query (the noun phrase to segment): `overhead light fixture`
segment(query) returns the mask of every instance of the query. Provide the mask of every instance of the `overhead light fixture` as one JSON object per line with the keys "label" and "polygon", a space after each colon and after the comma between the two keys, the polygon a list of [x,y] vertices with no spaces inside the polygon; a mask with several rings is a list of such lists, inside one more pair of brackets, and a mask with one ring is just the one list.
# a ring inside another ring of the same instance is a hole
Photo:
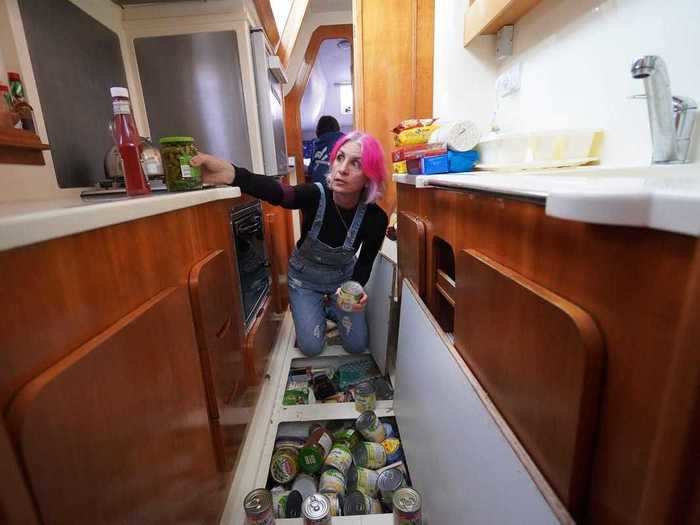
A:
{"label": "overhead light fixture", "polygon": [[346,39],[343,39],[337,42],[337,47],[344,50],[347,49],[348,49],[352,46],[351,45],[350,41]]}

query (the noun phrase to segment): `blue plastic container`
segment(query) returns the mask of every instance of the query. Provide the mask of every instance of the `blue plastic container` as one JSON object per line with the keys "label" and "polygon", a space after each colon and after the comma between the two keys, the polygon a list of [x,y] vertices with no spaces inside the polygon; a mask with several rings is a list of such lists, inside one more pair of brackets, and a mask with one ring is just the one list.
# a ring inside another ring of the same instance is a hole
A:
{"label": "blue plastic container", "polygon": [[449,167],[449,172],[452,173],[467,172],[472,171],[479,158],[479,152],[474,150],[464,152],[448,151],[447,155]]}
{"label": "blue plastic container", "polygon": [[448,173],[449,167],[448,155],[439,155],[435,156],[425,157],[421,159],[421,174],[431,174]]}

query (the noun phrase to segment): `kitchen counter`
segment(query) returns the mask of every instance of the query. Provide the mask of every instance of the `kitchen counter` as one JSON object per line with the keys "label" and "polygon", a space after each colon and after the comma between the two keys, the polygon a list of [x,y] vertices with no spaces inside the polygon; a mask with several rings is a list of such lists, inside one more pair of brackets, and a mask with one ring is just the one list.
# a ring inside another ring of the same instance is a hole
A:
{"label": "kitchen counter", "polygon": [[595,166],[561,170],[548,170],[511,173],[501,172],[474,172],[462,174],[428,175],[394,175],[395,182],[422,187],[440,187],[477,190],[532,201],[544,205],[547,215],[559,218],[591,223],[645,227],[700,237],[700,167],[695,164],[678,165],[613,168]]}
{"label": "kitchen counter", "polygon": [[83,199],[76,195],[62,199],[0,203],[0,251],[61,237],[189,207],[200,205],[209,202],[240,197],[242,192],[236,187],[218,187],[204,190],[178,193],[155,194],[139,197],[123,197],[109,200]]}

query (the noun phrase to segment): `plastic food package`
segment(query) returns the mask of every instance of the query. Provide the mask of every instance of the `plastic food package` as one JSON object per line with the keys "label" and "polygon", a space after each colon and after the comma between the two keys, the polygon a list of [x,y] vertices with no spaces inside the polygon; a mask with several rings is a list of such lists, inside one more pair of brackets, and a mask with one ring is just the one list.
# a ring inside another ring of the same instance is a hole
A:
{"label": "plastic food package", "polygon": [[407,119],[400,122],[392,131],[396,134],[398,134],[408,129],[426,126],[430,126],[434,124],[438,119],[434,118],[430,118],[426,119]]}
{"label": "plastic food package", "polygon": [[436,123],[431,125],[412,128],[402,131],[394,137],[395,144],[399,146],[419,144],[423,144],[428,143],[433,132],[438,127]]}
{"label": "plastic food package", "polygon": [[448,151],[449,172],[451,173],[468,172],[473,170],[475,165],[479,159],[479,153],[475,149],[470,151],[462,152]]}
{"label": "plastic food package", "polygon": [[445,154],[447,151],[447,147],[445,143],[427,143],[397,148],[392,153],[392,161],[395,163],[406,160],[413,159],[419,159],[428,156],[433,156]]}

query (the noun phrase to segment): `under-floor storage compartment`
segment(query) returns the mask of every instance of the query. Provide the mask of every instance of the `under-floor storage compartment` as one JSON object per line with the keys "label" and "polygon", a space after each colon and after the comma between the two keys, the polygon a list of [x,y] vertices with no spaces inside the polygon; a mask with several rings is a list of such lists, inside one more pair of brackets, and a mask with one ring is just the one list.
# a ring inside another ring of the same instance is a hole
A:
{"label": "under-floor storage compartment", "polygon": [[[276,518],[297,518],[301,516],[301,503],[307,497],[320,492],[329,498],[333,516],[379,515],[392,513],[391,497],[398,488],[412,485],[409,468],[404,459],[399,428],[394,417],[377,418],[365,412],[357,418],[322,421],[288,422],[279,424],[275,441],[275,450],[271,459],[266,488],[272,492]],[[373,424],[367,427],[367,419],[372,419]]]}
{"label": "under-floor storage compartment", "polygon": [[298,358],[291,361],[287,382],[282,402],[282,406],[307,405],[337,403],[361,403],[373,397],[376,401],[391,401],[393,397],[393,389],[389,378],[384,377],[371,354],[346,355],[328,357]]}

